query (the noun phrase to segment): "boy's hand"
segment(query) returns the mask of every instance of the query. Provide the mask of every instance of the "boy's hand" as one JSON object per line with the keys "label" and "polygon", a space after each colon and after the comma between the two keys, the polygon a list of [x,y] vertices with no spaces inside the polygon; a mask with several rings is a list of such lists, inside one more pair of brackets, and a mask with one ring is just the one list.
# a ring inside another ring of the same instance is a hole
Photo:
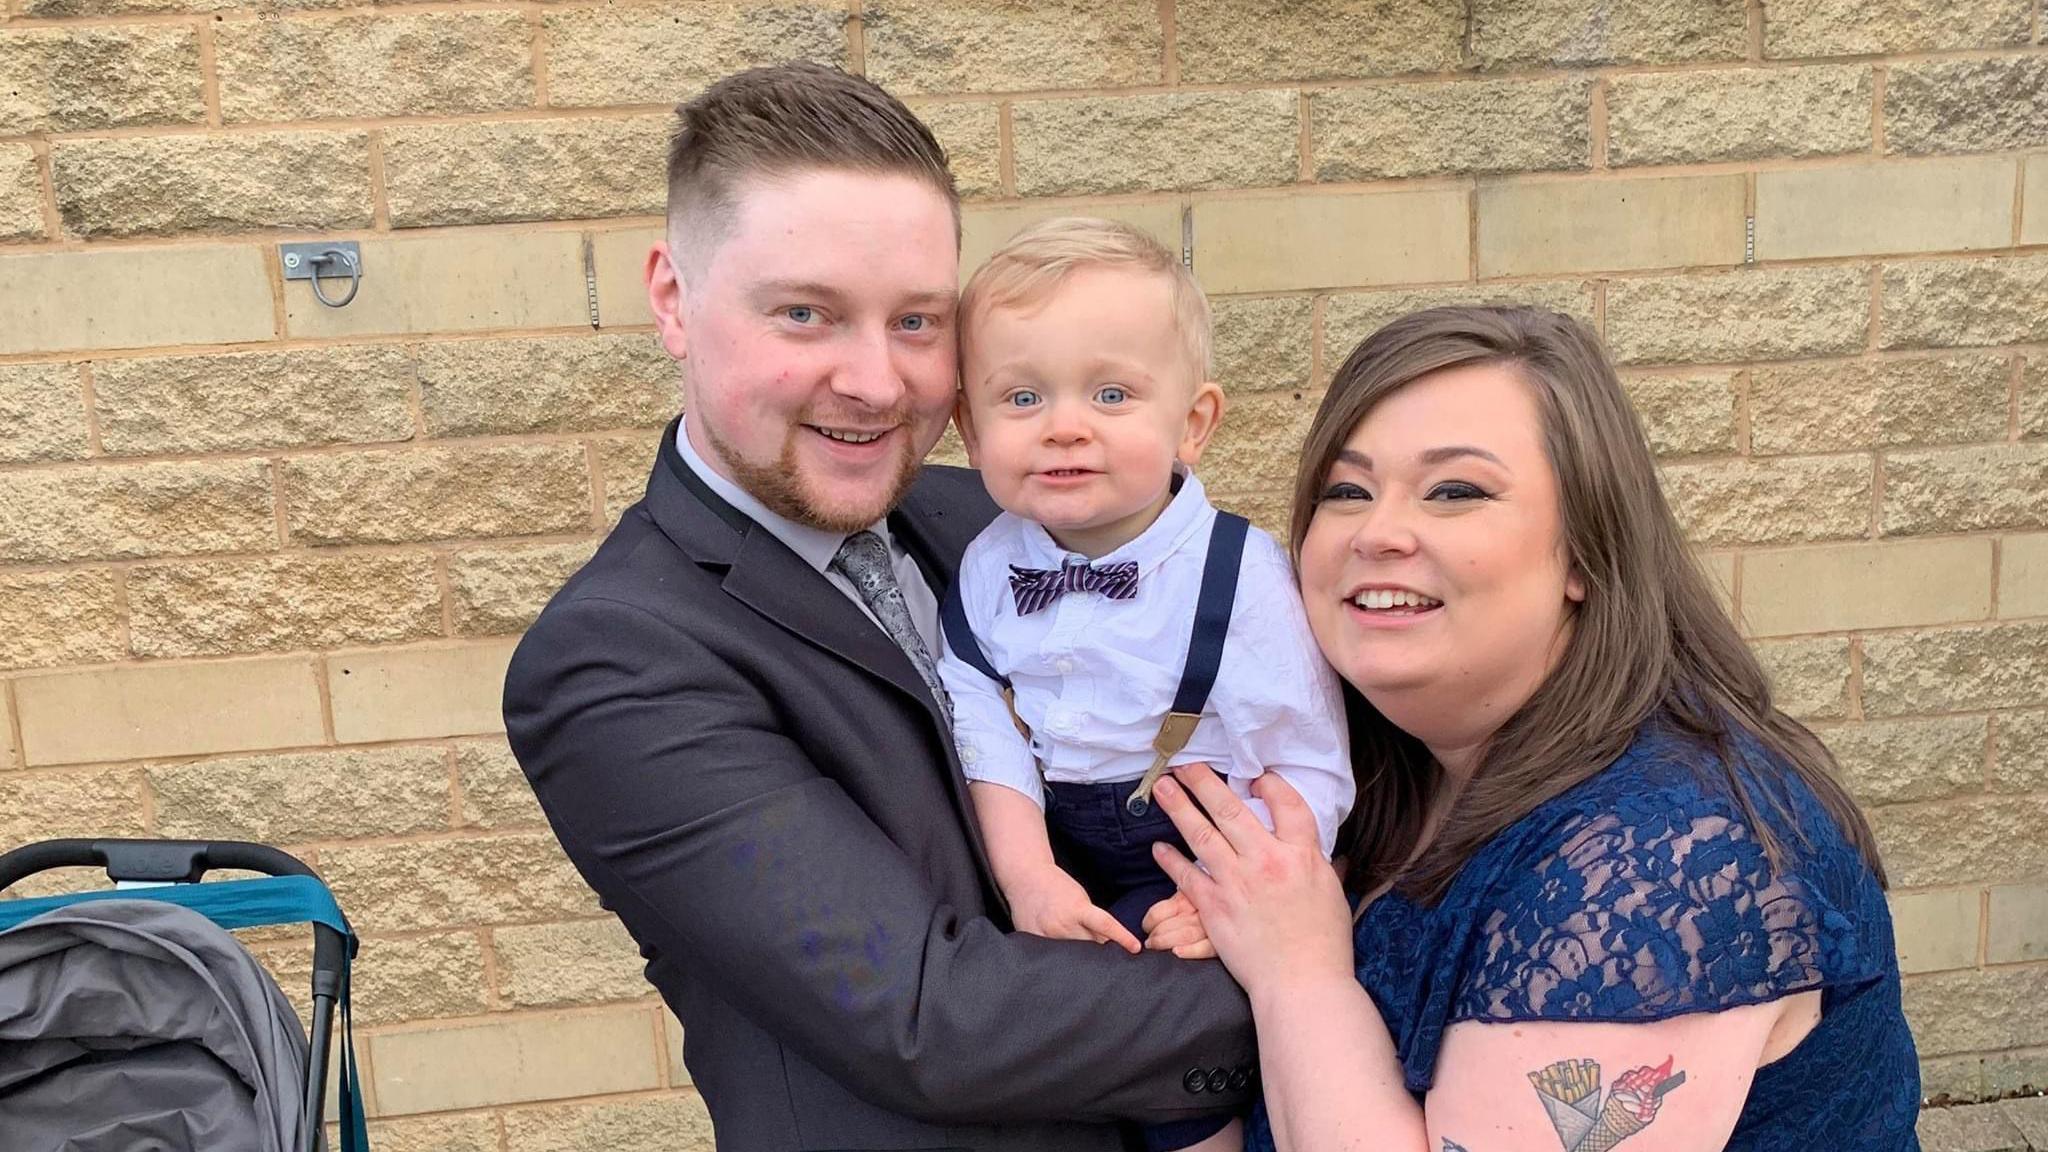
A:
{"label": "boy's hand", "polygon": [[1144,947],[1149,950],[1171,950],[1176,957],[1186,959],[1215,959],[1217,954],[1202,923],[1199,913],[1184,894],[1176,892],[1173,896],[1159,902],[1149,909],[1141,924],[1148,934]]}
{"label": "boy's hand", "polygon": [[1094,905],[1082,886],[1057,866],[1034,870],[1004,892],[1010,902],[1015,926],[1022,931],[1052,939],[1088,940],[1100,943],[1113,943],[1136,955],[1142,950],[1138,940],[1106,911]]}

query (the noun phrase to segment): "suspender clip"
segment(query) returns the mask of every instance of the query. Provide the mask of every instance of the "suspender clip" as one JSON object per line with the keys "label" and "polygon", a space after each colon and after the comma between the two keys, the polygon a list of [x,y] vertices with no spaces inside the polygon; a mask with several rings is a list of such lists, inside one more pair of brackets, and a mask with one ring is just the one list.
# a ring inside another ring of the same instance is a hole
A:
{"label": "suspender clip", "polygon": [[1163,720],[1153,743],[1156,755],[1152,763],[1126,802],[1126,811],[1133,816],[1144,816],[1151,807],[1150,796],[1156,783],[1164,773],[1171,758],[1184,748],[1194,732],[1201,718],[1200,713],[1170,712]]}

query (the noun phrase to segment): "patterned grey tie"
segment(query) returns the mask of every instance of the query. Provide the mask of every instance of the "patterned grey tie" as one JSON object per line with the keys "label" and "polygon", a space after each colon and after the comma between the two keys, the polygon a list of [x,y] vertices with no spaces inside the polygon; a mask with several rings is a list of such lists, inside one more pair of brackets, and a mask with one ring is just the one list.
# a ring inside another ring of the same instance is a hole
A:
{"label": "patterned grey tie", "polygon": [[829,565],[851,581],[861,598],[895,644],[905,653],[950,723],[952,716],[950,701],[941,684],[932,657],[910,613],[909,607],[894,572],[888,545],[873,531],[860,531],[847,537]]}

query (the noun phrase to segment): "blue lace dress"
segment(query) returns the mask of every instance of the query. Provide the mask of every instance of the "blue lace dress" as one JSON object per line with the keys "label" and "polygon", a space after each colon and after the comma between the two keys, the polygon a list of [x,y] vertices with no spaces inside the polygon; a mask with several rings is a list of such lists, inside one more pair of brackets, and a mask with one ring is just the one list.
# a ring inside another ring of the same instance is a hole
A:
{"label": "blue lace dress", "polygon": [[[1880,885],[1817,800],[1795,777],[1784,784],[1782,813],[1748,774],[1744,777],[1761,819],[1771,824],[1789,863],[1774,873],[1708,750],[1652,724],[1608,769],[1516,822],[1472,857],[1438,906],[1426,909],[1391,891],[1374,902],[1355,928],[1356,971],[1390,1029],[1409,1089],[1419,1097],[1431,1087],[1444,1031],[1457,1021],[1646,1021],[1767,1001],[1812,988],[1822,991],[1822,1020],[1790,1054],[1758,1070],[1727,1149],[1852,1148],[1869,1152],[1918,1149],[1919,1066],[1904,1017],[1890,920]],[[1248,1152],[1270,1152],[1275,1147],[1262,1105],[1248,1130]]]}

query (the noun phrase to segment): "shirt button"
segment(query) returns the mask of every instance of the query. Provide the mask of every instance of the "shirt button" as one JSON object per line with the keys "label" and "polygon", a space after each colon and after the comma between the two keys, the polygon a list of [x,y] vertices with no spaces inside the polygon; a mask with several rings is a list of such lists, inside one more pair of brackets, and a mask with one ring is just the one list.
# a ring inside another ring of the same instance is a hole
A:
{"label": "shirt button", "polygon": [[1076,662],[1069,658],[1063,657],[1056,661],[1055,667],[1058,672],[1063,675],[1072,674],[1077,668]]}

